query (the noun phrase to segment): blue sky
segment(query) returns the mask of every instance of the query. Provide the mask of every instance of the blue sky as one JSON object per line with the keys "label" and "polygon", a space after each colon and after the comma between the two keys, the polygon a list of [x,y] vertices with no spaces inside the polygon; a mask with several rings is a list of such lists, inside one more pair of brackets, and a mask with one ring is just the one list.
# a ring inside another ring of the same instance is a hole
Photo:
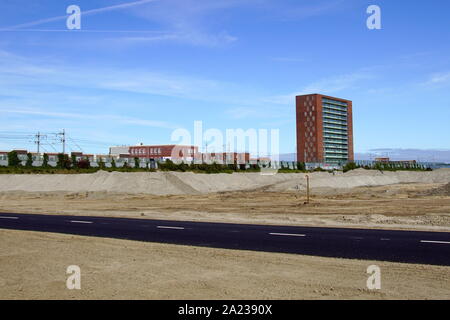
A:
{"label": "blue sky", "polygon": [[[192,130],[194,120],[202,120],[205,128],[280,129],[281,153],[295,152],[295,94],[321,93],[353,100],[355,151],[362,152],[377,148],[450,149],[450,42],[449,1],[363,0],[173,0],[138,1],[131,0],[1,0],[0,7],[0,136],[0,149],[35,148],[29,139],[13,140],[7,135],[40,132],[56,132],[64,128],[85,152],[107,152],[107,145],[144,143],[149,144],[168,144],[173,130],[180,127]],[[82,30],[66,30],[66,7],[77,4],[82,10]],[[382,30],[370,30],[366,27],[367,7],[373,4],[380,6],[382,13]]]}

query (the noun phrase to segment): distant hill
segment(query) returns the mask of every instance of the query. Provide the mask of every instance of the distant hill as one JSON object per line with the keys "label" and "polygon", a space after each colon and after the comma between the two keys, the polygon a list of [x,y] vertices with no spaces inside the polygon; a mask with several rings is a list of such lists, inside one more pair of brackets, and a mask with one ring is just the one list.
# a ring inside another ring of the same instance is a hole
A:
{"label": "distant hill", "polygon": [[280,161],[288,161],[292,162],[297,161],[296,156],[297,156],[296,153],[289,153],[287,154],[280,154]]}
{"label": "distant hill", "polygon": [[[405,160],[415,160],[421,162],[450,163],[450,150],[434,149],[391,149],[387,148],[385,149],[372,149],[367,152],[363,153],[355,153],[355,160],[373,160],[378,157],[389,157],[392,161]],[[280,154],[280,161],[296,161],[296,153],[287,153],[285,154]]]}
{"label": "distant hill", "polygon": [[450,163],[450,150],[434,149],[372,149],[365,153],[355,153],[355,160],[373,160],[378,157],[388,157],[392,160],[415,160],[421,162],[429,162]]}

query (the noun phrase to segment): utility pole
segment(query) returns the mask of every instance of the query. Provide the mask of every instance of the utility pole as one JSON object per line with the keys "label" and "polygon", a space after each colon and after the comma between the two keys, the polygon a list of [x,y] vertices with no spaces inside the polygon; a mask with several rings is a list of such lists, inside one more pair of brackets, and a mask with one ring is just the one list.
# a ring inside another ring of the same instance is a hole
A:
{"label": "utility pole", "polygon": [[66,136],[65,129],[63,129],[61,133],[59,133],[57,134],[61,136],[61,141],[63,145],[63,154],[65,154],[65,150]]}
{"label": "utility pole", "polygon": [[307,199],[306,204],[309,204],[310,200],[310,190],[309,175],[306,175],[307,185],[307,191],[306,189]]}
{"label": "utility pole", "polygon": [[39,155],[40,151],[41,138],[45,137],[39,133],[41,132],[38,132],[36,136],[35,134],[36,141],[35,139],[35,143],[37,144],[37,152]]}

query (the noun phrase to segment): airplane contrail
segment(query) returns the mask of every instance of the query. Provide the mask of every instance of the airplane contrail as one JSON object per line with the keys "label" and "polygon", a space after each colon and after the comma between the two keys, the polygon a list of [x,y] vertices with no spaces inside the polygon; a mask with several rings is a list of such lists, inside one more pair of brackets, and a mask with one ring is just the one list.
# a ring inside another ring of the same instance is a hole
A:
{"label": "airplane contrail", "polygon": [[[152,2],[159,1],[157,0],[140,0],[138,1],[130,2],[101,8],[93,9],[85,11],[82,11],[82,15],[91,15],[104,12],[122,9],[136,6],[141,5]],[[63,16],[59,16],[50,18],[42,19],[35,21],[17,25],[5,28],[1,28],[0,31],[4,31],[17,29],[27,27],[39,25],[45,23],[68,19],[67,18],[67,14]]]}

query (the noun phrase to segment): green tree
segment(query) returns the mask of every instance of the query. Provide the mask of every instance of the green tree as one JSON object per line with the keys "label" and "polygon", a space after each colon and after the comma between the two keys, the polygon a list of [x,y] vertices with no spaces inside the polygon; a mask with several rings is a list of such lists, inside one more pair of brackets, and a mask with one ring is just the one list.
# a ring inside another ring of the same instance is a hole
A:
{"label": "green tree", "polygon": [[98,163],[99,168],[101,169],[105,169],[106,166],[104,161],[103,158],[100,158],[99,162]]}
{"label": "green tree", "polygon": [[43,167],[48,167],[48,164],[49,158],[48,154],[44,153],[43,158],[42,168]]}
{"label": "green tree", "polygon": [[33,161],[32,154],[30,153],[28,153],[27,156],[26,166],[28,167],[32,167]]}
{"label": "green tree", "polygon": [[58,156],[57,167],[61,169],[70,169],[71,167],[71,162],[68,155],[60,153]]}
{"label": "green tree", "polygon": [[71,156],[71,160],[72,166],[73,168],[77,168],[78,166],[77,160],[76,159],[76,155],[72,154]]}
{"label": "green tree", "polygon": [[297,170],[302,171],[306,171],[306,166],[304,162],[297,162]]}
{"label": "green tree", "polygon": [[138,157],[136,157],[135,156],[134,161],[135,168],[140,168],[140,161]]}
{"label": "green tree", "polygon": [[21,162],[16,151],[12,151],[8,153],[8,166],[13,167],[17,167],[21,165]]}

